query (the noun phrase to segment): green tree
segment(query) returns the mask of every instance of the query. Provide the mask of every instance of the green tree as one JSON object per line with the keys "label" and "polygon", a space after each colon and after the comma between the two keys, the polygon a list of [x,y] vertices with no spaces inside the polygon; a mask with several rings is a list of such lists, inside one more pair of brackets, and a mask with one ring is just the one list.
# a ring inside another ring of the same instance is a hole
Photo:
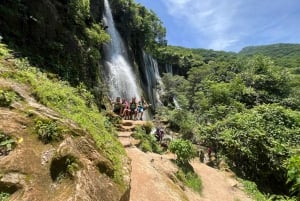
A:
{"label": "green tree", "polygon": [[180,139],[176,139],[171,142],[169,146],[169,150],[173,153],[175,153],[177,157],[176,161],[180,164],[182,165],[187,164],[190,160],[196,156],[196,151],[191,142],[187,140]]}
{"label": "green tree", "polygon": [[286,180],[286,168],[283,162],[287,159],[299,148],[300,140],[300,124],[299,113],[289,110],[277,105],[261,105],[241,113],[232,114],[212,125],[200,128],[201,134],[206,136],[206,141],[213,145],[217,150],[225,155],[228,159],[229,164],[243,176],[250,178],[263,184],[267,184],[273,188],[279,189],[278,186],[281,186],[283,191],[287,189],[284,184]]}

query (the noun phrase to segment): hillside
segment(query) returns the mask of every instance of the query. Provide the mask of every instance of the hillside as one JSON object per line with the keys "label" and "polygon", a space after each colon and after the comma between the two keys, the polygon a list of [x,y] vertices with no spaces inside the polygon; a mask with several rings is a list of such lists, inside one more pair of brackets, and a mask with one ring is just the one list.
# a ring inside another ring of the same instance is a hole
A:
{"label": "hillside", "polygon": [[82,200],[125,201],[129,200],[130,181],[129,176],[130,172],[129,161],[122,146],[113,135],[113,127],[105,125],[106,119],[96,108],[92,95],[81,85],[76,88],[72,88],[65,82],[58,80],[54,74],[46,74],[31,66],[25,58],[15,58],[13,54],[6,46],[1,43],[0,48],[0,163],[1,170],[0,175],[0,196],[1,200],[29,201],[34,200]]}
{"label": "hillside", "polygon": [[252,56],[256,54],[261,54],[270,57],[274,60],[277,65],[285,67],[293,68],[300,67],[300,44],[287,44],[279,43],[281,44],[277,44],[258,46],[251,46],[243,48],[239,53],[239,55],[246,56]]}
{"label": "hillside", "polygon": [[[154,12],[131,0],[0,0],[0,197],[0,201],[61,200],[141,201],[148,200],[172,200],[177,193],[176,200],[235,201],[248,199],[243,190],[248,191],[255,201],[300,201],[300,44],[277,44],[265,46],[246,47],[239,53],[201,49],[194,49],[167,45],[165,28]],[[144,111],[146,119],[154,117],[152,121],[144,122],[128,116],[135,123],[123,124],[122,117],[110,111],[128,106],[132,114]],[[166,143],[154,137],[151,132],[162,129],[168,140]],[[239,180],[234,182],[220,171],[221,167]],[[208,157],[202,165],[197,158],[205,153]],[[114,102],[118,97],[127,99],[128,104]],[[143,96],[147,103],[141,101]]]}

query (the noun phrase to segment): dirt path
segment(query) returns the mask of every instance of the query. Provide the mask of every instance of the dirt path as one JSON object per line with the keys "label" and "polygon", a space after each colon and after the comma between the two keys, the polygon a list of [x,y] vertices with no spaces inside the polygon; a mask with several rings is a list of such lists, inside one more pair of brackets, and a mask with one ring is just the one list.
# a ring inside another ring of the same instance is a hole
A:
{"label": "dirt path", "polygon": [[119,138],[121,142],[126,148],[127,154],[132,159],[131,188],[130,201],[211,201],[252,201],[240,188],[238,182],[227,173],[226,172],[217,170],[199,162],[199,160],[194,159],[191,163],[196,173],[201,176],[203,186],[203,190],[201,194],[194,192],[187,188],[180,185],[175,175],[177,168],[172,161],[175,157],[173,154],[169,153],[162,155],[151,153],[144,153],[135,147],[136,142],[131,136],[132,130],[136,124],[142,124],[145,122],[139,121],[131,121],[127,120],[123,121],[123,125],[119,134]]}

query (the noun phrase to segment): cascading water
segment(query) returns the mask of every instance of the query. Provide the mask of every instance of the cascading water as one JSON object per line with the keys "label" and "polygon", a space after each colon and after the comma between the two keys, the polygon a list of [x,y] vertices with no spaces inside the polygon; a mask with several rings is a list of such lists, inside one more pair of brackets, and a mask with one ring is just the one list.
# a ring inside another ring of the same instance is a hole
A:
{"label": "cascading water", "polygon": [[173,68],[172,64],[165,64],[165,69],[166,73],[169,73],[173,75]]}
{"label": "cascading water", "polygon": [[105,78],[109,86],[110,97],[122,97],[128,100],[135,96],[139,99],[140,95],[139,90],[136,79],[131,66],[128,61],[128,55],[124,44],[118,31],[116,30],[108,0],[105,0],[104,3],[105,8],[104,17],[103,15],[105,25],[108,26],[107,30],[111,38],[110,42],[104,45],[105,59],[105,67],[107,72],[105,74]]}
{"label": "cascading water", "polygon": [[[169,73],[173,75],[173,66],[170,64],[165,64],[165,69],[167,73]],[[175,106],[176,109],[181,109],[181,108],[176,98],[177,97],[173,97],[173,102]]]}
{"label": "cascading water", "polygon": [[158,106],[163,104],[162,103],[160,99],[160,94],[163,94],[163,90],[164,88],[163,83],[159,74],[158,66],[157,62],[152,56],[147,54],[143,51],[143,58],[144,62],[146,79],[147,83],[147,92],[149,99],[149,100],[153,107],[154,109]]}

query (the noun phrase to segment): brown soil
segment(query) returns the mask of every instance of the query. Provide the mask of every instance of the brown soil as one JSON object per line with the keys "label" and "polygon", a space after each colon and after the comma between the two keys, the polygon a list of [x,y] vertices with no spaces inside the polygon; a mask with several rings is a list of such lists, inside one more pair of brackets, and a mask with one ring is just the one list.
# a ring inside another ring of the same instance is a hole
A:
{"label": "brown soil", "polygon": [[[202,178],[203,189],[201,194],[193,191],[190,189],[182,185],[177,179],[175,175],[177,167],[174,163],[175,155],[168,153],[161,155],[153,153],[144,153],[135,147],[136,142],[130,135],[135,124],[142,124],[142,121],[134,121],[124,120],[123,123],[127,126],[123,126],[123,131],[119,133],[119,138],[125,147],[128,155],[132,159],[131,187],[130,200],[133,201],[196,201],[251,201],[251,199],[241,190],[242,188],[240,184],[234,178],[231,173],[212,168],[205,164],[199,162],[198,157],[191,162],[195,172]],[[132,125],[129,130],[128,125]]]}
{"label": "brown soil", "polygon": [[[16,83],[10,80],[0,78],[0,88],[10,88],[22,97],[22,100],[15,102],[9,107],[0,107],[0,130],[14,139],[18,142],[15,148],[7,155],[0,156],[0,191],[11,193],[10,201],[62,201],[66,200],[73,201],[114,201],[124,201],[128,200],[129,194],[129,178],[126,182],[123,189],[112,180],[109,173],[113,172],[112,163],[99,152],[89,134],[83,130],[70,120],[62,118],[59,114],[36,101],[29,87],[23,84]],[[34,129],[35,125],[34,121],[35,117],[42,118],[46,117],[55,121],[65,128],[69,128],[63,134],[64,138],[62,141],[48,144],[42,143],[38,138]],[[62,162],[58,165],[52,165],[53,159],[59,159],[70,155],[79,160],[80,168],[69,177],[52,178],[53,172],[61,172],[65,162]],[[128,159],[124,156],[124,165],[123,169],[126,177],[129,177],[130,169]]]}

